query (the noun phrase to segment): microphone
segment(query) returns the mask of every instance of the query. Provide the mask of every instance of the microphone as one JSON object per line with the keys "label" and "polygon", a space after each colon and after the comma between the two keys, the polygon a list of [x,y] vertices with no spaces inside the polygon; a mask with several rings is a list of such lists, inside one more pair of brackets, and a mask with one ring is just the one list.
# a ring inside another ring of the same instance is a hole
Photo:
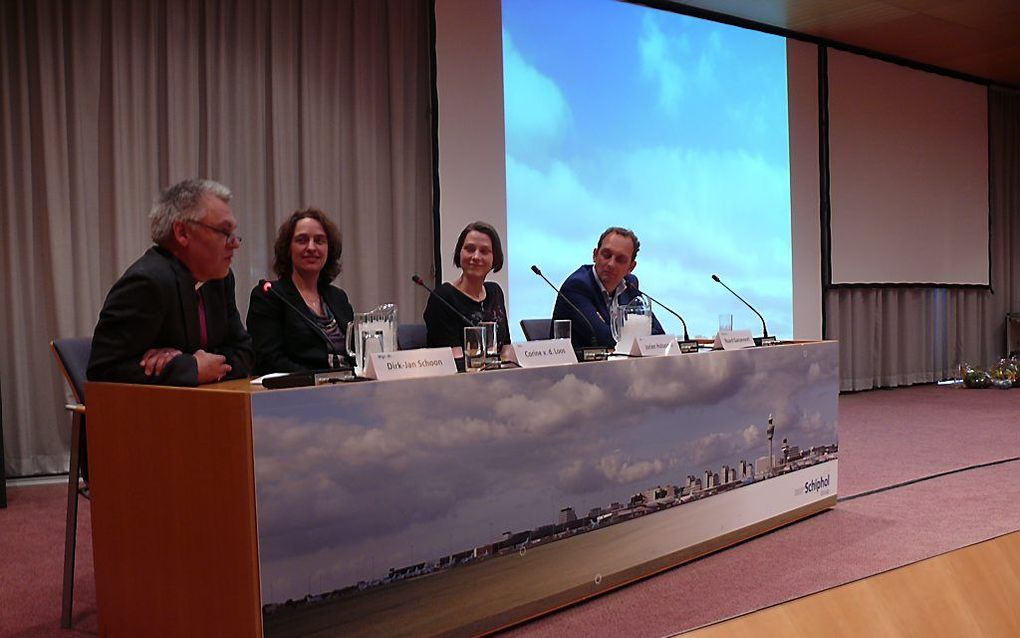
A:
{"label": "microphone", "polygon": [[556,293],[558,298],[566,302],[587,326],[590,335],[591,347],[581,349],[582,361],[589,361],[604,360],[608,358],[609,354],[609,349],[604,347],[598,346],[596,339],[594,328],[589,320],[571,300],[561,293],[561,292],[551,281],[546,278],[537,265],[532,265],[531,270],[545,281]]}
{"label": "microphone", "polygon": [[767,332],[767,329],[764,317],[750,304],[734,291],[730,288],[715,274],[713,274],[712,279],[721,285],[727,290],[741,301],[757,315],[761,321],[763,326],[763,335],[760,339],[756,339],[756,345],[772,345],[776,343],[775,337],[770,337]]}
{"label": "microphone", "polygon": [[695,352],[699,349],[696,341],[692,341],[689,337],[686,323],[682,317],[676,312],[646,293],[638,289],[636,285],[629,281],[626,281],[626,286],[631,289],[636,293],[646,296],[650,300],[655,303],[674,316],[681,322],[683,329],[683,340],[679,344],[681,353],[686,353]]}
{"label": "microphone", "polygon": [[426,285],[422,279],[416,274],[411,277],[413,282],[428,291],[429,295],[441,302],[467,326],[476,327],[477,323],[467,318],[445,299],[436,293],[435,290]]}
{"label": "microphone", "polygon": [[335,368],[342,362],[344,358],[336,349],[332,341],[319,325],[272,287],[272,282],[262,279],[258,281],[258,285],[264,294],[271,294],[301,317],[308,325],[312,327],[313,331],[322,338],[326,345],[328,353],[327,362],[330,368]]}

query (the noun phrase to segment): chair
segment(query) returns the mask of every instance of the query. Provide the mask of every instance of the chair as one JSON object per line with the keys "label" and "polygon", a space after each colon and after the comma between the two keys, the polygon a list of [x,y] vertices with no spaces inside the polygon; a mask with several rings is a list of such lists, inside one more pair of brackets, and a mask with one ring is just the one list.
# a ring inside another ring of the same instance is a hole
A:
{"label": "chair", "polygon": [[63,580],[61,611],[61,628],[70,628],[72,623],[73,597],[78,505],[78,496],[89,497],[85,418],[84,389],[91,348],[91,338],[64,338],[51,341],[50,345],[60,370],[77,403],[64,405],[71,414],[71,439],[65,536]]}
{"label": "chair", "polygon": [[406,350],[422,348],[426,347],[427,341],[427,330],[425,324],[398,324],[397,329],[397,344],[399,350]]}
{"label": "chair", "polygon": [[529,341],[542,340],[546,340],[551,338],[552,330],[552,319],[523,319],[519,321],[526,339]]}

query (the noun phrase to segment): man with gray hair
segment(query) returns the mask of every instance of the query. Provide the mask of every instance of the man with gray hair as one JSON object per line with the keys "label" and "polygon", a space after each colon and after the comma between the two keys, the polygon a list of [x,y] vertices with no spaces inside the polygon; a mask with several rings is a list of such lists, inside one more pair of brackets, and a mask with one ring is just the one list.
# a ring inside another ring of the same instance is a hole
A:
{"label": "man with gray hair", "polygon": [[235,282],[230,267],[233,254],[242,242],[236,233],[237,223],[229,205],[232,194],[226,187],[212,180],[191,179],[180,182],[159,194],[149,215],[153,244],[115,283],[105,300],[94,334],[87,376],[88,380],[189,386],[249,376],[255,357],[250,338],[243,328],[235,301]]}

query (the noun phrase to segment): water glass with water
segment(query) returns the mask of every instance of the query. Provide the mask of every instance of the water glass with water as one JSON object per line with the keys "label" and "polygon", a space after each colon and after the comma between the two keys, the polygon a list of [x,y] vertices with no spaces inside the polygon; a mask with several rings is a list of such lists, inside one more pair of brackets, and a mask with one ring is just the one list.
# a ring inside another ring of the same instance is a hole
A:
{"label": "water glass with water", "polygon": [[572,322],[568,319],[560,319],[558,320],[554,320],[552,326],[552,333],[551,337],[554,339],[565,339],[570,340],[572,335]]}
{"label": "water glass with water", "polygon": [[727,332],[732,331],[733,327],[733,315],[729,313],[720,313],[719,316],[719,332]]}
{"label": "water glass with water", "polygon": [[497,334],[497,323],[492,321],[483,321],[478,324],[484,330],[485,348],[485,357],[487,365],[499,365],[499,346]]}
{"label": "water glass with water", "polygon": [[463,350],[466,372],[472,372],[480,370],[485,366],[486,353],[485,328],[478,326],[464,327],[464,345]]}

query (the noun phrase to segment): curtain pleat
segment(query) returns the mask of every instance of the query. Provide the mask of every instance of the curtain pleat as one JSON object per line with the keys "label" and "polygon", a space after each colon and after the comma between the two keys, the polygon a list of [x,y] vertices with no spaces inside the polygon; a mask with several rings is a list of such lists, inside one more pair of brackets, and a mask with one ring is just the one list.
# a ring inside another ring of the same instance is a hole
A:
{"label": "curtain pleat", "polygon": [[200,176],[220,180],[234,191],[233,208],[246,241],[235,257],[239,309],[246,314],[249,289],[258,279],[269,276],[276,228],[291,211],[308,206],[320,207],[336,221],[344,234],[343,272],[336,283],[348,291],[356,310],[395,301],[403,322],[419,321],[424,302],[409,281],[410,273],[431,271],[432,259],[429,0],[6,0],[0,4],[0,206],[0,280],[9,300],[0,311],[5,449],[8,474],[15,476],[66,472],[68,460],[68,418],[62,410],[64,387],[47,346],[50,339],[91,334],[106,292],[115,280],[150,244],[147,214],[155,193],[182,178]]}

